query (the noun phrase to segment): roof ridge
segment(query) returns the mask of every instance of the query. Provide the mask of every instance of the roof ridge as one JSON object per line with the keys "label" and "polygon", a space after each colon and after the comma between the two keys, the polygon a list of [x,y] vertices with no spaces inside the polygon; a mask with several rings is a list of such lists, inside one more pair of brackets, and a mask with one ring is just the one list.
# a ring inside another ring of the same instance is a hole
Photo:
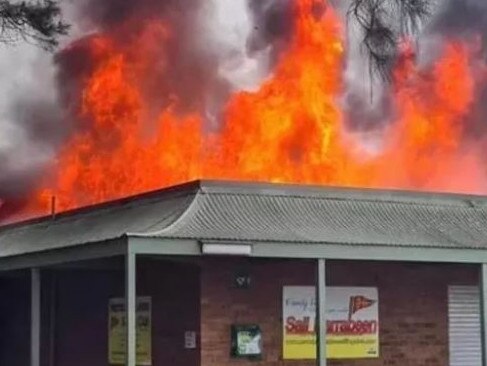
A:
{"label": "roof ridge", "polygon": [[[203,186],[201,190],[200,194],[232,196],[249,196],[256,197],[269,196],[315,200],[342,201],[348,201],[370,203],[379,203],[402,204],[412,206],[458,207],[473,209],[481,209],[487,206],[487,197],[482,196],[478,196],[478,199],[467,199],[468,196],[457,195],[453,194],[435,194],[441,196],[436,196],[429,197],[425,192],[423,196],[414,196],[415,191],[410,194],[401,194],[401,191],[393,191],[369,189],[363,191],[352,189],[347,192],[346,189],[340,192],[340,188],[334,191],[328,190],[325,185],[321,192],[312,190],[300,193],[293,193],[289,191],[280,190],[271,190],[247,191],[247,192],[228,190],[223,186],[213,186],[210,188]],[[393,194],[384,195],[387,191]],[[474,201],[479,201],[484,204],[479,204]],[[394,196],[395,192],[399,194]]]}

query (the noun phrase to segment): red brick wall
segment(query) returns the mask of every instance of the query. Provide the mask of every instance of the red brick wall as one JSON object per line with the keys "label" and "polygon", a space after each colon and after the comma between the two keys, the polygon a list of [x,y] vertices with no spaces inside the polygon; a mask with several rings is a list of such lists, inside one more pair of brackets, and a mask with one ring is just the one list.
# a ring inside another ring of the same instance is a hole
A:
{"label": "red brick wall", "polygon": [[[475,267],[424,264],[418,265],[369,262],[327,262],[327,284],[333,286],[375,286],[379,287],[380,347],[380,358],[371,360],[333,361],[330,365],[351,366],[447,366],[448,360],[447,285],[452,284],[477,284],[477,271]],[[230,358],[230,325],[234,323],[255,323],[260,325],[263,333],[264,358],[258,364],[267,366],[294,365],[311,366],[315,361],[282,361],[282,285],[313,285],[315,281],[315,267],[313,263],[293,261],[247,261],[214,259],[203,263],[201,285],[202,292],[201,305],[201,366],[256,365],[255,361],[237,360]],[[245,267],[252,276],[251,288],[246,290],[234,288],[232,282],[234,273]]]}
{"label": "red brick wall", "polygon": [[148,261],[139,265],[138,280],[138,285],[141,295],[152,296],[152,315],[153,319],[152,340],[153,366],[198,366],[200,361],[198,349],[184,349],[184,331],[194,331],[198,333],[200,324],[199,301],[200,296],[199,289],[199,269],[195,266],[175,264],[158,260]]}

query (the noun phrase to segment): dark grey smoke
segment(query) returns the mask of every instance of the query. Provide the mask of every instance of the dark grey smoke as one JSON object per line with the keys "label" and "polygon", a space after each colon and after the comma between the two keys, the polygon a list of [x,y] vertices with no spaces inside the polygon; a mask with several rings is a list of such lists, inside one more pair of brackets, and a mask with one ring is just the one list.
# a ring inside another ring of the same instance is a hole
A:
{"label": "dark grey smoke", "polygon": [[[483,0],[444,0],[440,5],[440,9],[437,15],[431,24],[426,30],[426,37],[431,36],[435,36],[445,40],[464,40],[473,44],[479,40],[481,48],[478,55],[478,60],[487,60],[487,1]],[[464,120],[466,135],[466,139],[484,139],[487,134],[487,83],[484,82],[477,85],[478,89],[474,102],[469,113]],[[481,74],[476,81],[482,81]]]}
{"label": "dark grey smoke", "polygon": [[34,190],[39,181],[43,179],[50,168],[50,162],[56,150],[62,143],[67,136],[69,130],[69,126],[63,126],[61,114],[61,110],[57,104],[38,99],[33,95],[15,101],[11,106],[11,110],[9,114],[9,120],[15,121],[15,127],[20,135],[11,147],[0,150],[0,199],[2,203],[0,207],[0,222],[5,214],[13,214],[24,206],[30,198],[28,193]]}
{"label": "dark grey smoke", "polygon": [[[102,0],[84,0],[80,2],[79,17],[92,28],[108,34],[122,45],[129,45],[151,20],[163,20],[176,34],[166,42],[160,41],[161,48],[153,53],[169,65],[169,70],[160,68],[157,59],[146,78],[140,81],[145,94],[145,99],[149,101],[155,115],[169,103],[169,95],[176,96],[179,101],[178,106],[179,113],[196,112],[206,114],[208,105],[214,103],[220,107],[232,92],[232,86],[219,75],[219,67],[226,50],[210,49],[201,38],[202,30],[199,15],[211,1],[203,0]],[[289,37],[292,31],[291,0],[249,0],[248,5],[253,15],[254,27],[248,36],[247,53],[249,57],[267,47],[272,47],[272,56],[276,57],[277,51]],[[89,52],[83,51],[83,47],[76,46],[64,52],[61,57],[66,68],[72,68],[71,64],[89,65]],[[75,80],[78,75],[72,75]]]}
{"label": "dark grey smoke", "polygon": [[[253,25],[246,37],[244,49],[232,48],[227,45],[218,47],[218,40],[213,44],[201,35],[206,31],[205,25],[201,24],[201,13],[225,0],[126,0],[122,2],[118,0],[84,0],[79,3],[79,19],[90,28],[99,30],[116,41],[119,48],[129,47],[128,58],[134,50],[137,58],[137,44],[133,43],[139,33],[144,31],[147,24],[153,20],[163,20],[175,34],[166,41],[159,41],[160,48],[153,50],[154,64],[149,67],[149,72],[139,82],[144,94],[144,100],[149,101],[148,121],[177,97],[178,102],[176,111],[182,114],[195,112],[208,117],[217,127],[221,122],[222,107],[232,92],[240,87],[221,75],[220,68],[223,62],[236,58],[238,68],[238,59],[256,57],[265,50],[269,50],[269,58],[267,67],[271,69],[281,51],[288,42],[293,29],[291,12],[292,0],[238,0],[246,2],[251,13]],[[77,104],[79,81],[92,71],[90,65],[94,65],[86,40],[80,40],[59,55],[60,71],[62,75],[64,89],[62,93],[66,103],[72,106]],[[228,14],[234,17],[237,25],[242,14]],[[223,39],[229,29],[221,29]],[[167,68],[160,67],[160,60],[163,60]]]}
{"label": "dark grey smoke", "polygon": [[342,96],[342,103],[346,125],[351,132],[367,132],[380,129],[383,126],[391,122],[393,115],[393,106],[389,90],[390,86],[380,78],[372,75],[363,45],[363,30],[349,15],[349,11],[352,4],[352,0],[331,0],[334,8],[338,10],[343,19],[347,20],[346,33],[344,72],[345,93]]}
{"label": "dark grey smoke", "polygon": [[0,176],[0,197],[20,197],[26,191],[33,188],[36,180],[41,178],[47,168],[45,159],[41,159],[38,165],[34,162],[40,157],[34,154],[44,154],[49,155],[53,148],[59,146],[67,136],[69,129],[62,125],[62,120],[60,108],[56,104],[36,99],[36,96],[30,96],[34,99],[27,97],[18,100],[12,105],[11,116],[11,120],[15,121],[19,129],[24,132],[23,136],[28,146],[23,147],[27,156],[23,157],[8,149],[0,154],[0,172],[10,172]]}
{"label": "dark grey smoke", "polygon": [[382,125],[389,123],[393,120],[394,114],[392,95],[386,92],[380,95],[376,95],[376,99],[373,103],[362,94],[353,90],[350,90],[346,95],[345,104],[347,112],[345,116],[345,120],[347,127],[354,131],[366,132],[375,130]]}
{"label": "dark grey smoke", "polygon": [[[154,20],[163,20],[173,32],[167,41],[162,39],[152,42],[151,57],[145,73],[141,74],[137,82],[150,109],[146,117],[149,124],[176,96],[178,114],[201,113],[217,128],[221,122],[222,107],[232,92],[242,87],[232,73],[247,59],[261,59],[267,62],[256,74],[258,79],[270,71],[288,45],[294,30],[292,11],[293,0],[76,0],[76,25],[87,35],[74,41],[54,57],[56,72],[53,77],[54,81],[45,87],[46,91],[56,90],[55,97],[43,98],[43,82],[32,89],[28,83],[25,92],[15,94],[14,102],[8,104],[6,119],[14,122],[22,137],[11,146],[3,149],[0,143],[0,200],[8,202],[0,210],[0,216],[7,206],[10,212],[20,208],[23,200],[39,181],[49,176],[52,161],[60,147],[74,133],[93,128],[90,116],[80,117],[81,89],[83,82],[109,54],[93,52],[92,38],[105,35],[110,38],[114,49],[128,59],[136,59],[144,49],[138,42],[140,33],[147,31],[147,24]],[[366,88],[360,77],[364,76],[363,58],[357,50],[348,49],[349,57],[350,84],[344,99],[347,122],[351,129],[363,131],[371,130],[393,119],[393,108],[387,88],[374,92],[374,102],[370,103],[370,89]],[[444,39],[451,37],[471,38],[479,33],[487,46],[487,0],[442,0],[439,12],[424,32],[425,37]],[[221,6],[229,2],[240,5],[244,2],[250,12],[250,29],[243,14],[232,14],[242,35],[226,35],[233,29],[225,28],[208,37],[208,24],[201,24],[201,15],[212,6]],[[487,113],[487,89],[481,90],[469,116],[470,130],[479,135],[487,133],[484,117]],[[33,66],[39,74],[45,73],[42,66]],[[316,8],[317,17],[323,9]]]}
{"label": "dark grey smoke", "polygon": [[201,0],[139,0],[126,0],[122,1],[116,0],[78,0],[79,12],[79,16],[83,18],[83,21],[88,21],[89,27],[95,27],[103,31],[111,31],[120,24],[130,19],[136,19],[140,25],[146,20],[153,18],[178,19],[184,24],[183,18],[194,18],[194,14],[198,11],[201,4]]}
{"label": "dark grey smoke", "polygon": [[[137,57],[137,47],[136,40],[140,33],[146,29],[147,24],[153,20],[162,20],[175,31],[175,37],[171,37],[168,43],[160,39],[158,48],[153,50],[154,63],[150,67],[150,71],[141,82],[145,95],[146,100],[150,100],[155,111],[165,107],[169,101],[169,94],[176,95],[180,101],[179,106],[182,112],[190,112],[201,109],[205,91],[216,81],[215,60],[195,46],[192,40],[198,36],[195,20],[200,5],[198,0],[85,0],[80,2],[80,17],[84,24],[89,24],[90,28],[99,30],[101,34],[106,34],[115,41],[115,47],[127,52],[129,58],[132,51],[132,57]],[[78,96],[77,80],[92,71],[90,65],[94,66],[88,43],[84,40],[79,40],[70,49],[66,50],[60,55],[61,65],[61,71],[75,88],[73,93],[74,97]],[[160,61],[164,61],[169,66],[169,70],[161,67]],[[71,73],[72,67],[76,68],[75,73]]]}
{"label": "dark grey smoke", "polygon": [[[432,17],[419,36],[419,57],[420,66],[428,68],[438,59],[445,44],[453,40],[467,41],[471,44],[480,40],[481,48],[477,56],[477,60],[487,60],[487,0],[441,0],[436,2]],[[352,47],[348,47],[347,52],[349,52],[348,65],[351,75],[344,101],[347,122],[350,129],[359,131],[373,129],[394,120],[394,107],[388,91],[389,86],[385,83],[372,85],[372,88],[364,88],[360,77],[367,73],[362,54],[353,50],[354,43],[358,41],[352,38]],[[487,89],[486,82],[482,83],[479,76],[475,99],[468,115],[465,116],[463,121],[458,121],[465,126],[465,132],[466,144],[472,139],[484,139],[487,134]],[[366,76],[367,83],[372,82]]]}
{"label": "dark grey smoke", "polygon": [[[49,83],[40,84],[33,88],[29,84],[5,107],[8,112],[4,123],[12,123],[22,136],[16,141],[12,141],[13,145],[2,149],[0,141],[0,202],[4,202],[0,212],[12,212],[22,207],[22,203],[29,200],[29,194],[38,184],[52,173],[51,166],[58,151],[72,134],[93,128],[90,116],[80,117],[82,84],[98,64],[109,56],[103,53],[94,52],[91,43],[96,36],[109,36],[114,49],[123,53],[128,60],[137,58],[142,46],[137,41],[139,34],[147,31],[147,25],[152,21],[162,20],[173,32],[167,41],[163,39],[152,41],[151,60],[147,66],[147,71],[137,81],[149,108],[146,118],[149,124],[176,96],[178,101],[176,113],[201,113],[218,126],[221,121],[222,107],[231,93],[241,87],[226,75],[222,76],[221,65],[227,61],[257,57],[266,50],[270,53],[269,69],[287,43],[292,32],[291,9],[292,0],[235,0],[235,4],[246,2],[252,22],[250,29],[245,28],[244,14],[232,14],[244,32],[242,44],[225,43],[226,32],[232,29],[223,29],[215,41],[204,37],[208,24],[201,24],[201,15],[210,6],[223,6],[226,0],[76,0],[74,12],[74,26],[86,35],[75,40],[53,58],[54,72]],[[33,62],[31,66],[34,75],[45,73],[45,67]],[[54,98],[44,98],[44,94],[55,94]]]}
{"label": "dark grey smoke", "polygon": [[67,134],[66,126],[62,126],[62,120],[61,111],[56,103],[49,103],[26,97],[15,102],[12,111],[13,115],[12,117],[26,132],[26,136],[31,143],[40,145],[51,146],[57,146],[63,141]]}
{"label": "dark grey smoke", "polygon": [[469,37],[481,35],[484,40],[487,36],[487,2],[483,0],[444,0],[440,5],[440,9],[433,22],[427,29],[427,33],[433,33],[440,34],[447,37]]}
{"label": "dark grey smoke", "polygon": [[59,145],[63,139],[63,135],[66,128],[61,125],[61,111],[58,105],[53,80],[53,70],[49,55],[29,45],[22,44],[17,47],[0,47],[0,106],[0,211],[6,211],[5,201],[16,202],[8,211],[13,211],[19,207],[21,202],[29,199],[28,194],[47,170],[54,156],[54,151]]}
{"label": "dark grey smoke", "polygon": [[293,23],[292,6],[293,4],[292,0],[249,0],[249,6],[252,11],[255,23],[255,30],[249,43],[249,51],[261,50],[271,45],[275,46],[277,52],[281,51],[288,43],[293,33],[294,24]]}

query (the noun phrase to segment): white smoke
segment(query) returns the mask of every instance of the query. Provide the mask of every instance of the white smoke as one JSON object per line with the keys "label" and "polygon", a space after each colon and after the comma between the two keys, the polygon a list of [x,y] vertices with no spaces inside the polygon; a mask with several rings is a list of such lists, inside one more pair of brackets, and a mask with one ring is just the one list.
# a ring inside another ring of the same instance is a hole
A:
{"label": "white smoke", "polygon": [[[60,136],[59,131],[63,127],[58,124],[61,111],[58,102],[58,98],[56,82],[56,70],[53,54],[44,50],[33,44],[20,40],[16,43],[8,44],[0,44],[0,107],[0,198],[7,196],[21,194],[27,184],[54,160],[56,152],[56,139]],[[72,24],[70,39],[78,35],[76,23],[70,20],[73,7],[73,2],[67,1],[63,4],[63,13],[68,23]],[[71,40],[66,38],[61,40],[64,45]]]}
{"label": "white smoke", "polygon": [[201,27],[202,31],[198,43],[214,54],[218,61],[218,72],[220,77],[227,81],[237,90],[253,91],[258,89],[262,82],[269,75],[269,68],[271,45],[257,52],[249,53],[248,44],[255,29],[254,21],[249,7],[248,0],[207,0],[200,15]]}
{"label": "white smoke", "polygon": [[6,45],[0,46],[0,101],[0,173],[2,177],[1,181],[8,179],[9,175],[17,176],[29,171],[51,159],[53,152],[48,145],[44,145],[41,141],[32,140],[29,127],[34,121],[28,120],[37,116],[29,116],[24,114],[21,105],[22,101],[33,100],[40,104],[56,105],[56,96],[54,84],[54,68],[51,61],[52,55],[28,44],[20,44],[18,45]]}

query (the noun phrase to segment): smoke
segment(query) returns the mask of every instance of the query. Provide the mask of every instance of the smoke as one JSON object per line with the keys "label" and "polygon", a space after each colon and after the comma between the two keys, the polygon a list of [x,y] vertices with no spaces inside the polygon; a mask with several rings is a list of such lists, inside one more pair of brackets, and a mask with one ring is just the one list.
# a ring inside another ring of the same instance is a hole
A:
{"label": "smoke", "polygon": [[[54,167],[58,151],[73,133],[92,128],[92,121],[79,117],[81,85],[105,55],[94,52],[90,44],[94,37],[108,36],[114,51],[123,53],[126,58],[137,57],[137,52],[150,52],[150,64],[146,65],[147,71],[139,82],[148,107],[146,119],[150,121],[163,109],[177,101],[174,106],[179,114],[197,113],[206,117],[208,128],[217,129],[221,124],[222,108],[233,92],[255,90],[272,72],[272,68],[292,31],[291,0],[124,0],[65,0],[62,4],[65,19],[72,25],[70,37],[64,40],[60,53],[53,55],[42,51],[32,45],[20,44],[15,47],[0,47],[0,185],[0,204],[4,213],[8,204],[13,211],[21,207],[41,179],[51,176],[48,172]],[[141,45],[136,43],[141,33],[146,33],[151,39],[150,45]],[[163,24],[172,32],[169,36],[160,28],[150,24]]]}
{"label": "smoke", "polygon": [[429,63],[433,61],[441,51],[442,47],[447,40],[462,40],[468,42],[473,45],[478,44],[479,51],[478,57],[485,59],[487,55],[487,2],[480,0],[444,0],[436,4],[434,15],[430,23],[426,25],[421,37],[420,42],[421,51],[420,55],[424,63]]}
{"label": "smoke", "polygon": [[351,132],[356,132],[363,133],[365,139],[364,143],[369,144],[369,136],[371,131],[381,128],[389,123],[393,115],[393,111],[389,89],[389,85],[381,79],[371,74],[368,61],[365,57],[362,45],[363,39],[363,35],[362,30],[358,24],[351,19],[347,13],[351,4],[351,0],[344,1],[333,1],[335,7],[346,21],[345,37],[346,43],[346,57],[343,74],[346,88],[342,100],[343,108],[345,112],[345,122]]}
{"label": "smoke", "polygon": [[[270,0],[255,1],[243,0],[226,1],[222,0],[128,0],[121,3],[117,0],[83,0],[78,3],[77,20],[87,32],[106,34],[117,43],[115,47],[130,55],[130,45],[135,50],[140,45],[131,45],[140,33],[145,32],[154,38],[149,51],[154,62],[148,66],[147,78],[139,82],[151,109],[148,119],[177,100],[176,109],[179,113],[197,113],[206,117],[209,127],[218,128],[222,108],[231,93],[244,90],[248,91],[255,90],[270,74],[276,53],[282,39],[280,33],[290,33],[279,21],[288,19],[280,16],[289,6],[282,1]],[[61,54],[61,70],[67,83],[77,87],[77,81],[90,71],[90,52],[81,40]],[[171,33],[164,39],[164,33],[149,29],[152,24],[165,24]],[[67,71],[73,63],[85,65],[85,72],[74,74]],[[72,94],[66,89],[62,94]],[[153,49],[158,44],[159,48]]]}
{"label": "smoke", "polygon": [[[381,130],[394,120],[394,105],[391,99],[390,85],[379,78],[370,77],[368,66],[361,48],[362,35],[353,22],[347,22],[347,54],[344,76],[346,87],[342,100],[347,124],[351,132],[363,132],[364,139],[366,144],[371,131]],[[483,61],[487,59],[487,2],[483,0],[431,0],[431,19],[424,25],[415,39],[417,47],[416,61],[419,68],[426,69],[431,68],[441,55],[445,45],[453,40],[466,41],[469,45],[478,46],[477,58],[473,62]],[[487,87],[483,75],[479,74],[476,87],[476,93],[474,101],[469,112],[460,123],[464,126],[464,144],[484,144],[487,133]],[[350,1],[345,1],[335,4],[345,18]]]}
{"label": "smoke", "polygon": [[[429,39],[429,44],[435,43],[436,47],[426,46],[423,47],[429,49],[430,59],[432,50],[438,49],[444,44],[445,40],[452,39],[463,40],[468,42],[478,48],[477,56],[477,60],[487,60],[487,2],[483,0],[448,0],[440,3],[438,11],[435,17],[426,30],[424,40],[425,45]],[[485,117],[487,114],[487,87],[486,83],[479,83],[476,97],[469,113],[463,121],[466,127],[466,138],[475,143],[480,143],[484,144],[487,133],[487,121]],[[478,74],[478,81],[485,80],[485,75]]]}
{"label": "smoke", "polygon": [[435,17],[432,22],[427,28],[427,34],[435,33],[440,34],[446,37],[472,37],[480,34],[485,45],[487,34],[487,3],[482,0],[445,0],[439,4],[439,7]]}
{"label": "smoke", "polygon": [[0,78],[2,82],[0,86],[0,195],[2,199],[15,197],[19,198],[26,190],[30,189],[33,182],[42,173],[42,169],[53,157],[54,151],[53,146],[59,143],[60,136],[59,125],[60,117],[58,112],[55,89],[53,81],[54,70],[50,56],[29,45],[20,45],[16,48],[0,47]]}
{"label": "smoke", "polygon": [[[92,121],[79,117],[82,84],[100,63],[114,52],[120,52],[126,58],[136,60],[140,52],[149,54],[137,81],[147,104],[146,119],[150,124],[161,111],[171,105],[179,115],[196,113],[206,117],[207,129],[218,129],[222,122],[222,111],[229,97],[235,92],[256,90],[271,76],[275,65],[290,41],[294,28],[292,10],[293,0],[64,0],[65,18],[73,25],[71,36],[56,55],[47,54],[30,45],[0,48],[0,196],[0,201],[15,202],[12,207],[16,208],[53,166],[58,151],[73,133],[93,128]],[[352,21],[347,26],[346,62],[344,69],[345,90],[342,101],[349,130],[369,136],[393,121],[394,109],[387,83],[370,77],[361,47],[361,36]],[[478,57],[487,55],[487,2],[483,0],[445,0],[438,3],[433,20],[421,31],[420,60],[426,66],[437,58],[446,39],[453,38],[474,39],[480,34],[481,51]],[[487,114],[487,88],[480,90],[468,120],[472,137],[487,134],[487,126],[483,117]],[[335,0],[331,3],[345,16],[350,1]],[[101,50],[92,50],[93,39],[108,39]],[[141,38],[150,39],[147,44],[139,43]]]}
{"label": "smoke", "polygon": [[[32,44],[19,42],[18,44],[0,44],[0,114],[0,218],[20,210],[28,199],[28,195],[36,186],[41,178],[47,176],[58,150],[70,132],[69,119],[64,118],[64,113],[59,102],[57,70],[52,53],[47,52]],[[65,19],[72,24],[71,38],[79,36],[80,32],[71,18],[73,6],[69,0],[62,5]],[[66,44],[70,38],[61,40],[61,44]]]}
{"label": "smoke", "polygon": [[292,10],[293,8],[293,0],[249,0],[248,3],[253,15],[254,24],[254,30],[252,36],[249,41],[249,49],[252,54],[268,49],[272,45],[271,54],[271,64],[273,65],[278,59],[280,54],[287,46],[292,36],[294,27]]}

